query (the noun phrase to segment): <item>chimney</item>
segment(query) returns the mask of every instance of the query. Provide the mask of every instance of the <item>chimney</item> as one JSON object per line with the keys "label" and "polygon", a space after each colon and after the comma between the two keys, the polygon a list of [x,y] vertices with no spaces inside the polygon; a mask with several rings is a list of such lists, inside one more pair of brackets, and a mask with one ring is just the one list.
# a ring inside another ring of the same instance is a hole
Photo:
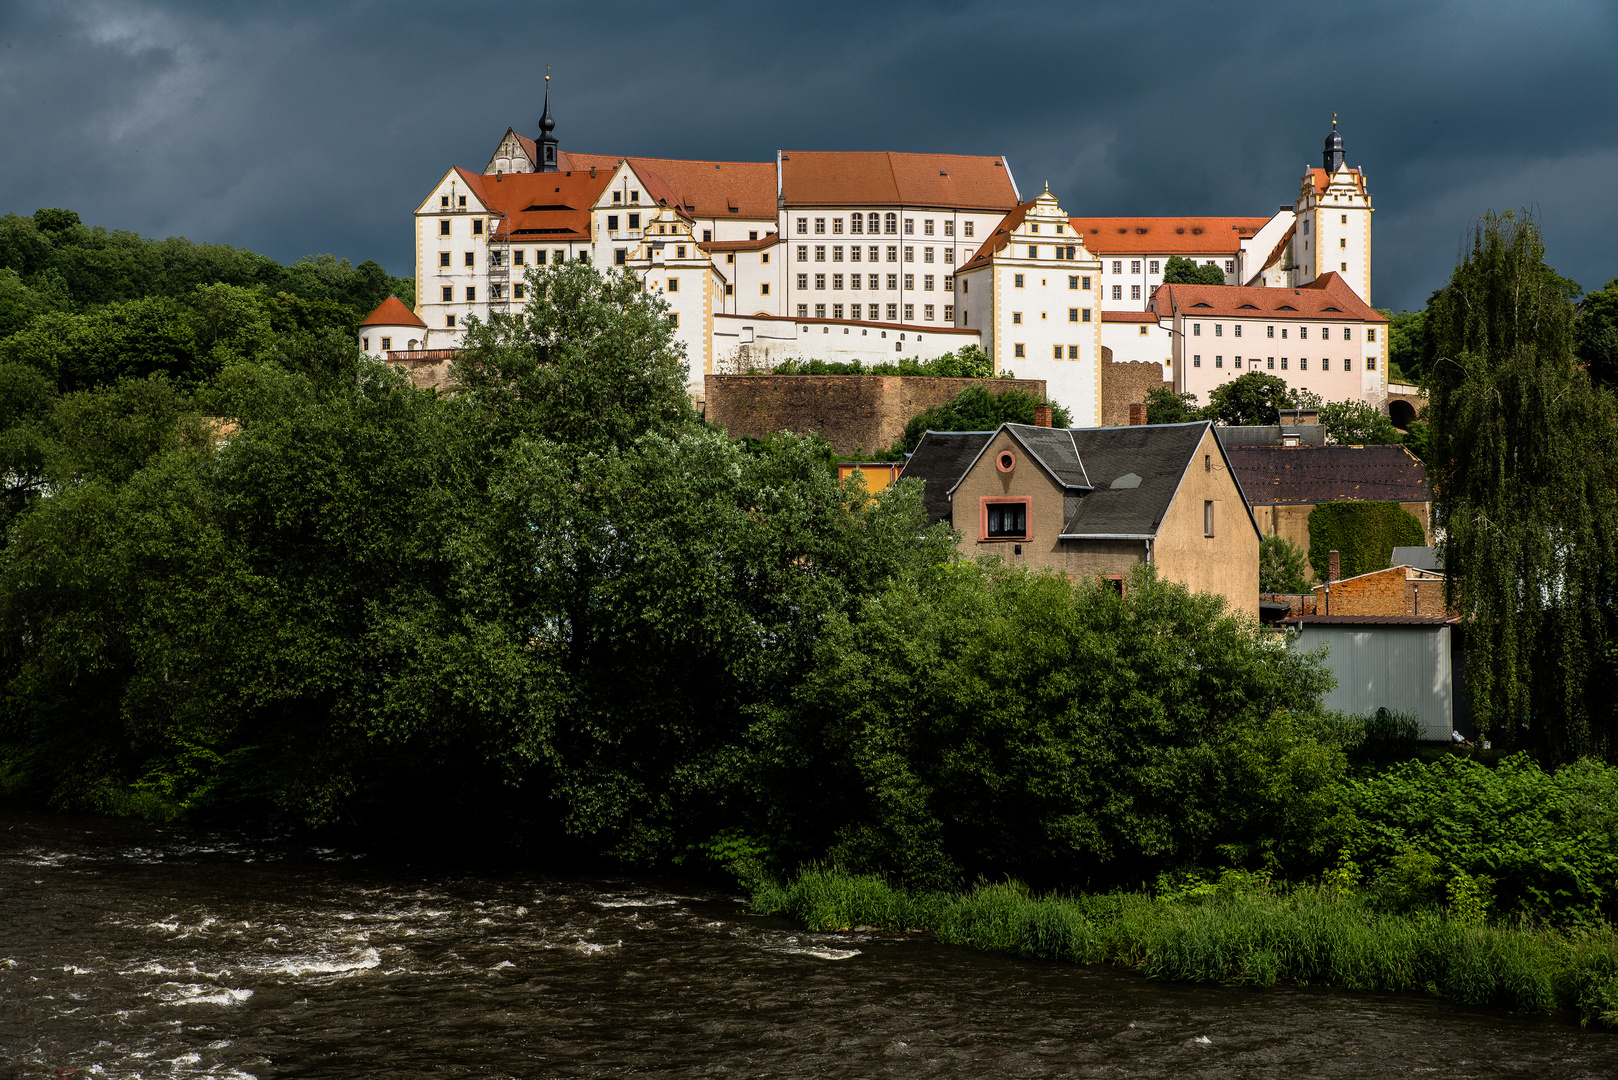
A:
{"label": "chimney", "polygon": [[1328,553],[1328,582],[1337,582],[1340,578],[1340,556],[1338,551],[1333,550]]}
{"label": "chimney", "polygon": [[1147,406],[1143,403],[1133,403],[1129,405],[1129,415],[1128,424],[1131,426],[1139,426],[1148,424],[1147,415]]}
{"label": "chimney", "polygon": [[1050,405],[1039,405],[1035,407],[1035,426],[1048,428],[1052,426],[1052,409]]}

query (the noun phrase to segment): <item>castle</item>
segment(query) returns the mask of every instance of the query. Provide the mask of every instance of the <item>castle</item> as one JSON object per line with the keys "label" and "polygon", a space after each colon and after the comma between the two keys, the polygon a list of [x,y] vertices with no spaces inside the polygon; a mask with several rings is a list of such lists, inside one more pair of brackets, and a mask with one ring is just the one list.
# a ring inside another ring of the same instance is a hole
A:
{"label": "castle", "polygon": [[[1306,169],[1296,200],[1268,217],[1087,218],[1070,216],[1048,190],[1026,199],[1005,156],[781,150],[772,162],[689,161],[576,153],[559,147],[547,87],[535,140],[508,129],[481,172],[451,167],[415,211],[416,309],[384,305],[361,327],[362,348],[398,362],[458,346],[468,318],[490,319],[520,311],[526,300],[526,269],[576,261],[632,274],[661,295],[690,365],[692,395],[702,397],[704,375],[747,371],[790,358],[885,360],[929,358],[973,344],[987,351],[999,371],[1042,380],[1082,427],[1101,423],[1103,364],[1128,361],[1157,363],[1177,391],[1198,393],[1256,366],[1335,401],[1349,395],[1379,404],[1386,396],[1386,334],[1371,307],[1371,200],[1363,172],[1347,165],[1335,118],[1319,168]],[[1159,286],[1171,255],[1219,268],[1228,287]]]}

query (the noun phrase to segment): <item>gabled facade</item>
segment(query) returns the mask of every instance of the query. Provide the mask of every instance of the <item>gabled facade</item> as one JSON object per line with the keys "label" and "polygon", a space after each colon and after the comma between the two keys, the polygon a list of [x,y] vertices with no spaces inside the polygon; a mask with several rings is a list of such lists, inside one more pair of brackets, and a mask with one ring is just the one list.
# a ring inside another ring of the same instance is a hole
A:
{"label": "gabled facade", "polygon": [[1050,397],[1068,408],[1076,424],[1089,427],[1101,423],[1101,325],[1097,291],[1099,265],[1073,231],[1068,216],[1048,190],[1007,214],[957,276],[956,325],[978,329],[998,372],[1012,371],[1019,377],[1045,379]]}
{"label": "gabled facade", "polygon": [[947,521],[961,533],[961,551],[972,556],[994,555],[1014,564],[1057,569],[1074,577],[1093,576],[1121,583],[1134,566],[1150,562],[1167,579],[1224,596],[1231,609],[1257,618],[1259,531],[1209,422],[1191,424],[1077,429],[1058,429],[1008,424],[992,432],[926,433],[900,476],[922,480],[929,521]]}

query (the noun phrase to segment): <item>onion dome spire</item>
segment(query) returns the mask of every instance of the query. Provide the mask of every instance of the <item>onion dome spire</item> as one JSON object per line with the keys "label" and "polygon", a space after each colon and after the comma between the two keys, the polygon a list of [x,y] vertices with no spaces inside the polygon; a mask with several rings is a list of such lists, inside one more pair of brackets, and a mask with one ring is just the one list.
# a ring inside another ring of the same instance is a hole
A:
{"label": "onion dome spire", "polygon": [[1331,131],[1325,140],[1323,154],[1323,163],[1325,170],[1328,174],[1333,174],[1344,164],[1345,158],[1342,136],[1337,129],[1337,115],[1334,111]]}
{"label": "onion dome spire", "polygon": [[549,104],[549,89],[550,75],[545,75],[545,92],[543,112],[538,124],[540,133],[537,143],[539,160],[538,171],[551,172],[558,170],[558,141],[552,133],[555,126]]}

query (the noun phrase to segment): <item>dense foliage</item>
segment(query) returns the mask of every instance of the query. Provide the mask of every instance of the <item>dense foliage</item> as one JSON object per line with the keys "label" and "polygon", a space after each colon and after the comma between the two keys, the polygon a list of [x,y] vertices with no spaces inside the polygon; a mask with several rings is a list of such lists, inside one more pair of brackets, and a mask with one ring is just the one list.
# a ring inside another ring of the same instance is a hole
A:
{"label": "dense foliage", "polygon": [[888,454],[895,459],[914,450],[926,431],[987,431],[996,429],[1003,423],[1034,424],[1036,407],[1049,404],[1052,409],[1052,424],[1056,427],[1071,426],[1071,417],[1067,409],[1058,403],[1047,401],[1025,391],[1008,389],[996,393],[991,387],[982,384],[964,387],[949,401],[925,410],[910,419],[900,439]]}
{"label": "dense foliage", "polygon": [[1437,357],[1428,375],[1431,420],[1427,460],[1434,485],[1435,528],[1443,530],[1448,602],[1468,620],[1468,687],[1480,728],[1504,746],[1533,748],[1551,762],[1613,752],[1618,703],[1618,594],[1618,413],[1611,394],[1596,387],[1574,357],[1576,286],[1547,266],[1540,234],[1529,215],[1488,215],[1477,227],[1471,248],[1429,307],[1428,324]]}
{"label": "dense foliage", "polygon": [[1260,593],[1295,594],[1306,592],[1307,587],[1305,576],[1305,554],[1299,546],[1289,539],[1279,536],[1267,536],[1261,542],[1259,551]]}
{"label": "dense foliage", "polygon": [[1339,551],[1340,576],[1346,578],[1389,567],[1393,547],[1402,546],[1425,546],[1426,540],[1420,521],[1397,502],[1367,501],[1342,501],[1317,504],[1311,511],[1308,520],[1310,545],[1308,557],[1316,579],[1327,580],[1329,551]]}
{"label": "dense foliage", "polygon": [[931,359],[903,357],[896,361],[867,364],[860,360],[844,361],[830,361],[815,359],[794,359],[781,362],[771,369],[773,374],[854,375],[889,375],[970,378],[996,378],[992,359],[977,345],[968,345],[956,352],[950,352]]}
{"label": "dense foliage", "polygon": [[1579,362],[1585,366],[1592,379],[1606,388],[1618,387],[1618,279],[1613,279],[1600,290],[1585,295],[1578,305],[1575,323],[1575,351]]}
{"label": "dense foliage", "polygon": [[200,286],[222,284],[260,291],[272,297],[282,293],[305,304],[334,305],[344,310],[333,323],[350,329],[391,293],[414,306],[414,280],[390,277],[376,262],[368,260],[355,267],[330,255],[311,256],[286,267],[251,251],[175,238],[154,241],[132,233],[84,226],[76,212],[42,208],[30,218],[12,214],[0,218],[0,338],[19,331],[35,316],[52,312],[75,314],[108,305],[153,298],[185,300]]}
{"label": "dense foliage", "polygon": [[1074,588],[1061,576],[1034,577],[988,566],[951,563],[892,586],[864,600],[855,616],[833,618],[817,647],[817,663],[795,695],[788,758],[818,776],[812,800],[787,799],[770,828],[789,832],[805,851],[825,851],[849,868],[886,872],[907,883],[935,887],[978,874],[1013,873],[1032,880],[1096,884],[1138,882],[1171,865],[1200,860],[1305,866],[1334,852],[1342,758],[1313,739],[1304,726],[1329,682],[1312,660],[1268,645],[1212,598],[1137,572],[1121,595],[1091,582]]}
{"label": "dense foliage", "polygon": [[1431,763],[1407,762],[1349,784],[1355,824],[1345,851],[1367,877],[1379,902],[1399,910],[1441,906],[1458,874],[1480,883],[1479,896],[1499,915],[1588,922],[1618,918],[1618,769],[1585,760],[1550,774],[1521,754],[1490,768],[1456,756]]}
{"label": "dense foliage", "polygon": [[1328,442],[1355,445],[1396,444],[1403,441],[1403,437],[1385,411],[1360,400],[1324,403],[1320,408],[1320,421],[1325,426]]}
{"label": "dense foliage", "polygon": [[1163,284],[1197,284],[1226,285],[1225,273],[1219,267],[1211,263],[1200,265],[1194,260],[1179,256],[1170,256],[1164,267]]}

